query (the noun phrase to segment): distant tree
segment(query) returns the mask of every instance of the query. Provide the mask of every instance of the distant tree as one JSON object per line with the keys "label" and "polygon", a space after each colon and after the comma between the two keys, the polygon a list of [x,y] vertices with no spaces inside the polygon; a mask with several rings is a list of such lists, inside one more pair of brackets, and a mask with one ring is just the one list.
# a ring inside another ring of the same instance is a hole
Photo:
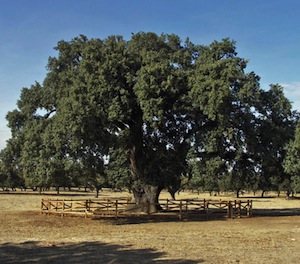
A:
{"label": "distant tree", "polygon": [[286,180],[285,185],[289,188],[285,188],[288,194],[291,189],[296,192],[300,192],[300,125],[298,124],[296,128],[294,137],[290,140],[289,144],[287,144],[286,149],[287,153],[285,158],[284,161],[284,169],[287,174],[290,175],[290,181]]}
{"label": "distant tree", "polygon": [[19,152],[18,146],[14,144],[12,144],[12,140],[11,139],[7,141],[7,143],[6,148],[0,151],[0,185],[3,189],[20,187],[24,188],[25,184],[22,171],[19,165],[19,156],[13,154]]}
{"label": "distant tree", "polygon": [[288,99],[284,95],[282,86],[276,85],[271,85],[270,90],[262,92],[260,101],[261,108],[257,119],[256,132],[258,141],[257,141],[255,158],[259,168],[258,172],[260,176],[257,183],[259,187],[263,192],[262,196],[265,191],[274,190],[279,191],[279,186],[290,177],[284,171],[283,163],[286,153],[286,145],[291,139],[294,133],[295,128],[295,124],[297,120],[297,113],[291,111],[292,106]]}
{"label": "distant tree", "polygon": [[192,148],[188,154],[187,158],[188,168],[188,173],[189,175],[187,183],[187,187],[193,191],[197,191],[198,195],[200,192],[201,191],[203,191],[204,181],[201,168],[201,162],[199,158],[194,154],[196,153],[194,149]]}

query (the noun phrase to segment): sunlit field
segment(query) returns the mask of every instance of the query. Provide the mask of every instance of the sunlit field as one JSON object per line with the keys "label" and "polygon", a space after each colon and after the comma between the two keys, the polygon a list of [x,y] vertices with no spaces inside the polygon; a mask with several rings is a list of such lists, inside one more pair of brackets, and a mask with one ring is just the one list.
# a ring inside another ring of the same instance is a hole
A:
{"label": "sunlit field", "polygon": [[[141,221],[135,220],[131,222],[123,219],[111,220],[76,217],[62,217],[55,215],[40,214],[40,207],[41,199],[50,198],[94,198],[94,193],[79,191],[73,192],[63,191],[58,195],[50,191],[44,193],[40,195],[30,190],[23,192],[19,191],[13,192],[0,192],[0,219],[1,223],[0,244],[1,263],[126,263],[299,263],[300,257],[300,200],[297,196],[288,200],[283,195],[279,197],[274,193],[267,194],[265,198],[260,198],[259,193],[255,196],[251,193],[245,193],[240,199],[253,199],[253,218],[229,219],[217,219],[210,217],[197,220],[162,219],[158,220]],[[236,199],[233,195],[222,194],[211,197],[207,194],[199,194],[186,191],[176,196],[177,199],[193,198],[206,199]],[[100,197],[130,197],[130,193],[105,190],[100,193]],[[172,198],[168,193],[163,192],[160,198]]]}

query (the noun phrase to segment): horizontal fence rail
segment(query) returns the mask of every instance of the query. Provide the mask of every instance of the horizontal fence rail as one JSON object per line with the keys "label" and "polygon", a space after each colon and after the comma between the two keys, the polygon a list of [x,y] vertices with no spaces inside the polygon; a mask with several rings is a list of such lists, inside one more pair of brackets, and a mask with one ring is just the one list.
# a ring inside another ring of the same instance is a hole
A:
{"label": "horizontal fence rail", "polygon": [[[157,213],[150,210],[153,206],[157,206],[158,204],[152,204],[148,203],[138,204],[127,198],[121,198],[113,199],[108,199],[42,199],[41,204],[41,213],[51,214],[52,213],[61,215],[62,217],[68,215],[80,215],[86,217],[115,217],[117,218],[121,216],[132,215],[149,215]],[[161,209],[158,213],[172,213],[178,215],[179,219],[182,219],[184,214],[195,213],[201,213],[210,214],[218,212],[225,212],[228,218],[243,217],[241,216],[252,217],[252,200],[235,200],[229,201],[219,200],[191,199],[177,200],[161,199],[159,202]]]}

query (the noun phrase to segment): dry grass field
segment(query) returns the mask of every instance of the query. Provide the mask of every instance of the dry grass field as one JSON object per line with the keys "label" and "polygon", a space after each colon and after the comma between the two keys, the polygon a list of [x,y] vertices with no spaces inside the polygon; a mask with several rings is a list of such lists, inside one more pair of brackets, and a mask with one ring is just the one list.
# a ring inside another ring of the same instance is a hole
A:
{"label": "dry grass field", "polygon": [[[62,218],[56,215],[50,215],[40,214],[40,203],[42,198],[58,198],[52,192],[39,195],[27,190],[27,192],[20,192],[0,193],[0,263],[144,263],[168,263],[172,264],[211,263],[300,263],[300,199],[291,199],[279,198],[270,196],[266,198],[252,197],[253,202],[254,214],[252,218],[231,219],[210,217],[194,220],[161,219],[146,221],[133,220],[124,221],[124,219],[112,220],[87,219],[78,217],[66,217]],[[209,198],[205,193],[200,195],[184,192],[177,198]],[[128,196],[128,193],[113,193],[105,191],[100,193],[101,196]],[[76,198],[94,198],[92,193],[77,193]],[[75,197],[70,193],[61,193],[59,197]],[[228,197],[212,197],[216,199],[228,199]],[[163,196],[170,198],[165,192]]]}

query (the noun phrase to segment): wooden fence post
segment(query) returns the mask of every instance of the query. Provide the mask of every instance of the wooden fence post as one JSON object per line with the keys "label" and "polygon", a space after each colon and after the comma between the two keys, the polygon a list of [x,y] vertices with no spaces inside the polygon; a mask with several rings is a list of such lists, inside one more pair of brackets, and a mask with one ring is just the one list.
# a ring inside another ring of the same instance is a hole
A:
{"label": "wooden fence post", "polygon": [[118,200],[116,200],[115,206],[115,210],[116,212],[115,217],[118,218]]}
{"label": "wooden fence post", "polygon": [[88,202],[88,211],[91,211],[91,199],[89,199]]}
{"label": "wooden fence post", "polygon": [[233,207],[231,201],[228,201],[228,203],[227,214],[228,218],[233,218]]}
{"label": "wooden fence post", "polygon": [[206,201],[206,212],[208,215],[209,209],[209,201]]}
{"label": "wooden fence post", "polygon": [[88,204],[88,200],[85,200],[85,204],[84,202],[85,206],[85,218],[87,218]]}
{"label": "wooden fence post", "polygon": [[234,219],[237,213],[237,200],[234,200],[234,204],[233,213],[233,217]]}
{"label": "wooden fence post", "polygon": [[238,218],[241,218],[241,200],[240,200],[238,201],[237,202],[237,206],[238,204],[237,210]]}
{"label": "wooden fence post", "polygon": [[41,205],[41,213],[43,214],[44,200],[42,198]]}
{"label": "wooden fence post", "polygon": [[65,204],[65,200],[63,198],[62,203],[62,212],[61,217],[64,217]]}
{"label": "wooden fence post", "polygon": [[248,200],[247,203],[247,216],[250,217],[252,216],[252,200]]}
{"label": "wooden fence post", "polygon": [[179,219],[182,220],[182,201],[180,201],[179,209],[180,211]]}

